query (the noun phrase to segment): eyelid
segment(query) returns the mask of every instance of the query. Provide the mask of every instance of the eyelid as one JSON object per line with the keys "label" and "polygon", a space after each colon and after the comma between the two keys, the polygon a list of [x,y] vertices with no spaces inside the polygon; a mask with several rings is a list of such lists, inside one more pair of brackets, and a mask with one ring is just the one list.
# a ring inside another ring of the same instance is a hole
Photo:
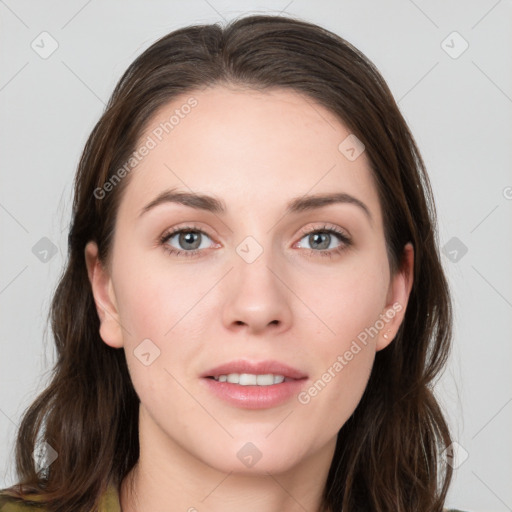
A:
{"label": "eyelid", "polygon": [[[336,225],[328,223],[322,223],[322,225],[318,227],[311,227],[307,225],[300,230],[298,236],[301,238],[312,233],[322,231],[328,231],[332,230],[348,240],[351,240],[351,237],[345,229],[341,228]],[[215,238],[208,233],[205,229],[201,228],[193,223],[189,223],[183,226],[179,225],[168,229],[160,236],[160,239],[167,238],[181,231],[196,231],[206,235],[211,239]]]}
{"label": "eyelid", "polygon": [[[209,234],[204,228],[201,228],[193,223],[188,223],[185,225],[179,225],[165,230],[162,235],[160,235],[159,239],[162,244],[164,240],[168,240],[178,233],[191,231],[194,232],[198,232],[209,237],[215,244],[214,237]],[[191,250],[186,252],[192,252]]]}
{"label": "eyelid", "polygon": [[[167,242],[178,233],[190,231],[194,232],[198,232],[206,236],[211,239],[215,247],[222,246],[204,229],[199,227],[193,223],[188,223],[185,225],[179,225],[167,230],[159,237],[160,245],[165,246],[164,250],[170,254],[192,256],[201,255],[208,251],[205,249],[184,250],[168,246]],[[316,250],[304,248],[304,250],[308,251],[313,254],[320,255],[328,255],[332,256],[335,252],[340,251],[352,244],[352,238],[347,231],[333,224],[327,223],[322,223],[322,225],[317,227],[312,227],[308,225],[302,228],[299,233],[299,239],[292,245],[294,245],[306,236],[319,232],[334,232],[341,241],[341,246],[334,249]]]}
{"label": "eyelid", "polygon": [[312,233],[326,231],[334,231],[342,237],[346,239],[351,241],[352,239],[348,231],[336,225],[328,223],[321,223],[322,225],[318,227],[308,227],[309,225],[305,227],[300,230],[300,236],[301,238]]}

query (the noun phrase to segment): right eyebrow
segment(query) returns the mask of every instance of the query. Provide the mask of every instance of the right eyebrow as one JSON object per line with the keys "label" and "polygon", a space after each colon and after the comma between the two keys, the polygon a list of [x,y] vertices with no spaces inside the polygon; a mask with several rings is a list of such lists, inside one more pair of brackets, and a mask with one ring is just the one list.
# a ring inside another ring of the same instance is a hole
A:
{"label": "right eyebrow", "polygon": [[215,197],[196,193],[180,191],[176,191],[176,189],[172,189],[164,191],[160,194],[142,209],[138,216],[140,216],[157,206],[166,203],[178,203],[193,208],[220,214],[225,214],[226,208],[223,201]]}

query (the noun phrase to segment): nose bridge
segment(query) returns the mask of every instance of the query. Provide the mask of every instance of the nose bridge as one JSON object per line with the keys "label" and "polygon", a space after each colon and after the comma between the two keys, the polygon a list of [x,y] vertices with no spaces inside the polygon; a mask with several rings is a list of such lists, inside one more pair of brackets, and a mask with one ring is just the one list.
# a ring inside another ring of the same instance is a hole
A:
{"label": "nose bridge", "polygon": [[252,296],[255,300],[261,293],[270,300],[274,294],[282,295],[281,285],[272,271],[277,262],[277,258],[272,249],[270,236],[266,236],[260,243],[256,238],[251,235],[245,238],[236,248],[236,253],[234,273],[237,284],[246,296]]}
{"label": "nose bridge", "polygon": [[224,320],[229,325],[235,325],[245,324],[252,330],[256,331],[275,324],[283,326],[289,323],[291,315],[289,296],[286,292],[286,287],[276,275],[276,269],[278,261],[272,249],[271,235],[260,229],[259,234],[255,236],[249,235],[236,246],[233,262],[234,266],[230,279],[228,292],[230,297],[225,303]]}
{"label": "nose bridge", "polygon": [[244,286],[249,286],[254,289],[263,288],[275,287],[275,275],[270,271],[276,262],[276,258],[268,241],[264,244],[260,244],[252,236],[247,238],[237,246],[236,250],[237,256],[235,259],[235,273],[237,277],[237,281]]}

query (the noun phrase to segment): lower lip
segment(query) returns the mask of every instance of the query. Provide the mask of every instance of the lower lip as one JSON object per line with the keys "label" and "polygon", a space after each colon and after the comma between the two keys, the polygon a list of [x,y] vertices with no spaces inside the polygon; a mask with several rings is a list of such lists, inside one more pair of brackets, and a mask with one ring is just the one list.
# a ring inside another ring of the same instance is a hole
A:
{"label": "lower lip", "polygon": [[253,385],[245,386],[224,382],[220,382],[210,378],[202,378],[202,380],[211,392],[220,398],[237,407],[248,409],[262,409],[274,407],[284,403],[294,396],[298,395],[307,379],[292,380],[268,386],[261,386]]}

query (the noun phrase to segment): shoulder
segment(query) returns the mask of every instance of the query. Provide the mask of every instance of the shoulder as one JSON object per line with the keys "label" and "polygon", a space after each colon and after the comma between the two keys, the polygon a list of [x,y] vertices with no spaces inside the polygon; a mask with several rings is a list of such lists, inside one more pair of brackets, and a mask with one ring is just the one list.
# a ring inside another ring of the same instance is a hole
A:
{"label": "shoulder", "polygon": [[20,502],[10,497],[0,496],[0,512],[45,512],[46,510],[42,505],[26,503],[27,502]]}
{"label": "shoulder", "polygon": [[[12,498],[5,496],[0,493],[0,512],[44,512],[47,510],[40,505],[17,502]],[[109,486],[107,492],[102,497],[102,504],[101,502],[100,510],[116,512],[120,511],[118,490],[113,486]],[[443,512],[463,512],[463,511],[456,509],[444,509]]]}
{"label": "shoulder", "polygon": [[[47,512],[47,508],[42,504],[36,502],[42,498],[38,495],[31,495],[32,501],[23,501],[15,498],[8,494],[0,490],[0,512]],[[118,486],[110,483],[104,493],[101,495],[98,510],[100,512],[121,512],[119,496]]]}
{"label": "shoulder", "polygon": [[41,503],[42,499],[42,495],[35,493],[24,494],[24,498],[20,497],[18,490],[15,490],[11,487],[0,489],[0,512],[46,512],[46,508],[44,503]]}

